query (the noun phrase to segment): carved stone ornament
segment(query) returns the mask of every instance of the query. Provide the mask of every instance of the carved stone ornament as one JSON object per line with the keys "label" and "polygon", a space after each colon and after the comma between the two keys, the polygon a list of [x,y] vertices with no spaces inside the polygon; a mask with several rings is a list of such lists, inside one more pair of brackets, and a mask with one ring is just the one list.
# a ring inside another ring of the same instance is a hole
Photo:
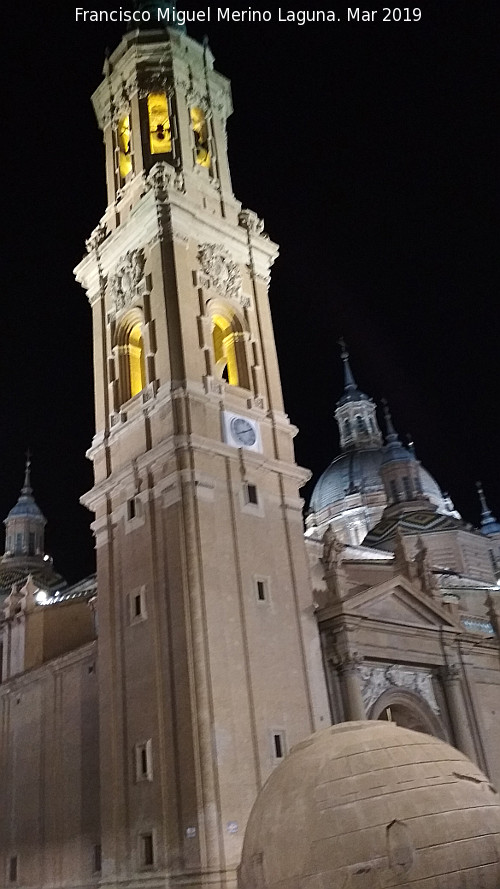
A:
{"label": "carved stone ornament", "polygon": [[152,167],[147,176],[146,183],[146,191],[153,189],[156,196],[161,202],[167,199],[169,187],[173,187],[180,192],[185,192],[185,181],[182,171],[176,171],[171,165],[164,161],[159,161]]}
{"label": "carved stone ornament", "polygon": [[105,222],[100,222],[96,228],[92,232],[90,236],[86,241],[85,244],[87,252],[89,253],[98,248],[106,238],[108,234],[107,227]]}
{"label": "carved stone ornament", "polygon": [[324,534],[322,539],[323,547],[322,555],[320,560],[326,571],[331,571],[339,568],[343,560],[345,546],[341,540],[337,537],[330,524]]}
{"label": "carved stone ornament", "polygon": [[432,676],[431,671],[415,669],[415,670],[397,665],[386,666],[374,666],[363,664],[359,671],[362,684],[362,692],[363,702],[367,712],[384,692],[394,687],[414,692],[424,699],[435,714],[439,715],[440,711],[436,700],[432,683]]}
{"label": "carved stone ornament", "polygon": [[242,286],[241,276],[237,265],[232,260],[227,252],[221,245],[211,244],[204,244],[199,247],[198,255],[204,278],[203,285],[213,287],[223,296],[229,299],[236,299],[242,302],[241,290]]}
{"label": "carved stone ornament", "polygon": [[144,278],[145,255],[143,249],[129,251],[120,260],[114,274],[110,277],[109,284],[109,292],[112,305],[115,313],[118,313],[131,304],[136,297],[142,293]]}
{"label": "carved stone ornament", "polygon": [[238,217],[238,221],[240,226],[246,229],[253,234],[262,234],[264,229],[264,221],[258,217],[254,211],[247,209],[240,210]]}
{"label": "carved stone ornament", "polygon": [[189,107],[198,107],[204,112],[206,120],[211,117],[211,110],[209,104],[208,96],[202,94],[191,86],[186,92],[186,102]]}
{"label": "carved stone ornament", "polygon": [[332,657],[332,662],[341,674],[348,674],[359,675],[359,671],[362,669],[363,657],[357,650],[349,649],[335,652]]}

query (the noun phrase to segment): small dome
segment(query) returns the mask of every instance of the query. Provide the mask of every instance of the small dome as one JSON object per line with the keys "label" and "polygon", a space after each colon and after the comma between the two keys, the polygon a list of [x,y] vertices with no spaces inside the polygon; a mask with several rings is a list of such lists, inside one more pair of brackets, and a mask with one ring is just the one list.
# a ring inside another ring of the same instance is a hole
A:
{"label": "small dome", "polygon": [[393,722],[373,721],[341,724],[321,731],[294,747],[282,764],[273,772],[255,802],[247,825],[238,880],[239,889],[321,889],[326,886],[366,889],[391,885],[395,889],[412,889],[418,885],[430,889],[497,889],[500,885],[500,798],[485,776],[461,752],[433,737],[398,727]]}
{"label": "small dome", "polygon": [[34,500],[32,496],[22,494],[13,508],[9,512],[5,521],[16,518],[29,518],[40,519],[41,521],[45,521],[44,517],[40,509]]}
{"label": "small dome", "polygon": [[[316,483],[312,496],[310,505],[313,512],[319,512],[345,497],[350,491],[377,492],[384,492],[384,486],[379,471],[384,453],[382,447],[363,450],[359,449],[344,453],[335,458]],[[440,511],[449,512],[439,486],[433,478],[424,468],[420,466],[420,478],[423,491],[437,507]]]}

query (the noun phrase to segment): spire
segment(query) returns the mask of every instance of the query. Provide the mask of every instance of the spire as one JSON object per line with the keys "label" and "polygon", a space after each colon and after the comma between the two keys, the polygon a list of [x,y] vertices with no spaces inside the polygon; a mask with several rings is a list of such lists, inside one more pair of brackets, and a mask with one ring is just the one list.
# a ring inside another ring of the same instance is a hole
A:
{"label": "spire", "polygon": [[383,398],[382,403],[386,429],[386,443],[383,449],[383,456],[379,472],[382,477],[389,507],[398,504],[406,504],[411,501],[420,500],[423,496],[418,463],[412,450],[406,448],[402,443],[393,425],[392,418],[387,401]]}
{"label": "spire", "polygon": [[344,366],[344,385],[345,393],[348,394],[349,390],[358,390],[349,363],[349,354],[346,342],[342,336],[337,343],[341,346],[341,356]]}
{"label": "spire", "polygon": [[17,502],[9,512],[4,522],[6,530],[4,555],[0,557],[0,594],[4,594],[13,582],[24,581],[28,575],[33,575],[33,582],[48,587],[61,584],[62,577],[54,571],[52,560],[44,551],[44,532],[46,520],[34,498],[31,483],[31,450],[26,451],[24,481]]}
{"label": "spire", "polygon": [[8,530],[11,523],[16,524],[16,533],[20,533],[21,529],[17,527],[18,522],[26,523],[26,529],[30,522],[41,523],[44,527],[45,523],[45,519],[34,499],[31,483],[31,452],[28,448],[26,454],[24,480],[17,502],[8,514],[5,523]]}
{"label": "spire", "polygon": [[23,486],[21,490],[21,494],[25,496],[32,496],[32,489],[30,480],[31,464],[31,459],[32,455],[29,447],[26,453],[25,470],[24,482]]}
{"label": "spire", "polygon": [[386,424],[386,439],[388,444],[397,443],[402,446],[397,433],[392,422],[392,417],[389,408],[387,400],[384,398],[382,401],[385,424]]}
{"label": "spire", "polygon": [[341,348],[341,358],[343,362],[344,380],[344,391],[337,403],[335,415],[339,427],[340,439],[342,450],[379,448],[382,444],[382,436],[376,420],[376,406],[370,397],[359,390],[352,373],[349,361],[349,352],[343,336],[338,342]]}
{"label": "spire", "polygon": [[480,529],[483,534],[487,535],[489,534],[500,533],[500,524],[493,515],[488,507],[485,497],[484,491],[481,482],[477,480],[476,484],[481,506],[480,525]]}

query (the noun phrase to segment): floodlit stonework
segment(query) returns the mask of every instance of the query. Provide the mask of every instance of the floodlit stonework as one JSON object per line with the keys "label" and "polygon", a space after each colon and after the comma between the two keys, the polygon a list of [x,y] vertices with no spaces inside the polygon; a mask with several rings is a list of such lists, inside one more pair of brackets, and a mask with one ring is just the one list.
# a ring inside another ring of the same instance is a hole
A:
{"label": "floodlit stonework", "polygon": [[[335,489],[308,518],[308,537],[304,541],[300,489],[310,475],[294,462],[293,428],[284,410],[268,295],[270,271],[278,251],[253,211],[243,209],[231,190],[225,124],[232,109],[229,82],[214,70],[210,49],[175,29],[128,32],[108,61],[92,102],[104,137],[108,206],[87,242],[87,253],[75,271],[91,306],[94,343],[95,435],[88,453],[94,467],[94,486],[81,499],[93,515],[98,575],[67,588],[43,550],[44,519],[33,498],[28,474],[18,502],[7,518],[6,548],[1,564],[0,886],[32,889],[202,887],[235,889],[248,817],[262,787],[291,749],[331,723],[370,719],[374,738],[389,737],[391,720],[453,744],[493,781],[500,781],[499,527],[484,503],[481,531],[468,527],[390,427],[384,445],[373,402],[356,389],[345,350],[346,390],[337,408],[344,454],[369,453],[359,461],[361,485]],[[420,745],[454,758],[470,777],[446,778],[449,793],[493,795],[475,766],[440,742],[407,732],[399,735],[403,759]],[[407,839],[407,809],[391,815],[390,852],[399,868],[399,851],[415,848]],[[276,877],[254,862],[254,851],[241,870],[246,887],[268,889]],[[462,867],[476,866],[484,850],[485,889],[493,889],[495,844],[484,841]],[[338,850],[324,846],[323,870],[300,889],[327,889],[320,874],[332,872]],[[416,818],[431,816],[426,794],[413,794]],[[360,823],[371,813],[356,796],[349,815]],[[342,889],[377,885],[353,873]],[[410,767],[411,780],[432,782],[429,771]],[[348,734],[328,734],[329,754]],[[367,524],[351,534],[354,508]],[[245,848],[253,848],[254,815]],[[370,756],[363,781],[372,782]],[[367,467],[376,490],[368,492]]]}

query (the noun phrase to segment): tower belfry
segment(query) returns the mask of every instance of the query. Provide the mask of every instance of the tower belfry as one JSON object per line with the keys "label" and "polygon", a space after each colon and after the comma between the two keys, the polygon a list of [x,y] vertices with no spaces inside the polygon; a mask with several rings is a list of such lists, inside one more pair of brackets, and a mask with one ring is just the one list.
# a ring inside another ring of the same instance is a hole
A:
{"label": "tower belfry", "polygon": [[224,123],[232,110],[229,82],[214,70],[212,53],[178,29],[129,32],[105,64],[103,80],[92,99],[105,144],[108,206],[75,273],[87,291],[93,314],[96,432],[89,454],[94,464],[95,485],[82,501],[94,512],[98,581],[102,854],[102,878],[110,885],[151,883],[151,871],[186,886],[234,887],[247,816],[260,787],[290,746],[330,722],[302,532],[300,488],[309,475],[294,463],[293,428],[284,412],[268,296],[269,272],[278,251],[253,211],[244,210],[232,194]]}

